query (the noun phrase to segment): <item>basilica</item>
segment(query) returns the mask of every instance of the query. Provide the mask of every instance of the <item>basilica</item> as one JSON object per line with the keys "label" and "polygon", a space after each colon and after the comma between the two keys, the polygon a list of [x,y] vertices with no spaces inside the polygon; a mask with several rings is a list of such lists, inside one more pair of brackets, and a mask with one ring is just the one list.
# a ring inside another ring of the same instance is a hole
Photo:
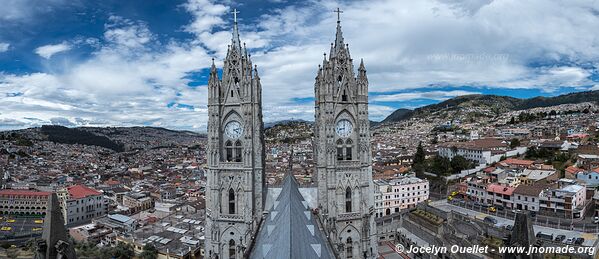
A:
{"label": "basilica", "polygon": [[208,122],[206,208],[206,227],[205,254],[208,258],[378,258],[375,223],[373,216],[374,204],[368,112],[368,82],[364,62],[360,61],[357,71],[343,36],[339,16],[341,11],[337,10],[336,36],[329,53],[318,67],[314,88],[315,99],[314,150],[317,185],[315,202],[309,202],[291,173],[286,173],[282,188],[266,188],[264,174],[265,157],[262,106],[262,87],[257,68],[253,63],[245,45],[241,44],[236,17],[233,26],[232,36],[220,78],[213,60],[208,86]]}

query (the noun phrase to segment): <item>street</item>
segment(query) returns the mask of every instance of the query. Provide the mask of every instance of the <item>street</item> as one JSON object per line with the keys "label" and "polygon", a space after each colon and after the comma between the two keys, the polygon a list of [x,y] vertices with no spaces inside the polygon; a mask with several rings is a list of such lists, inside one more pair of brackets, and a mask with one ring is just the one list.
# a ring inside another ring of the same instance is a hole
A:
{"label": "street", "polygon": [[[449,212],[450,211],[456,211],[481,220],[490,215],[498,221],[497,226],[513,225],[514,223],[513,219],[514,215],[511,211],[509,213],[502,211],[498,213],[490,213],[485,210],[474,210],[470,207],[467,208],[455,205],[453,201],[451,205],[445,200],[438,200],[430,203],[430,205],[441,210]],[[585,239],[583,246],[593,246],[597,240],[597,232],[586,231],[582,231],[576,227],[572,230],[561,228],[554,228],[558,225],[543,225],[546,223],[541,220],[533,218],[534,230],[536,234],[538,232],[553,233],[555,237],[557,235],[565,235],[567,238],[572,237],[576,238],[581,237]]]}

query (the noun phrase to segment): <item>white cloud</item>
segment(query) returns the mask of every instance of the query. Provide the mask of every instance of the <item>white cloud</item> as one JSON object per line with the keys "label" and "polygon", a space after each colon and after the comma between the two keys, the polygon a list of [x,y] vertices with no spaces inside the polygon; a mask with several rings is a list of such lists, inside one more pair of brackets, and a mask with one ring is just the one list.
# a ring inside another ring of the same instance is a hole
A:
{"label": "white cloud", "polygon": [[71,6],[72,5],[76,5],[78,1],[52,0],[3,0],[1,3],[3,8],[0,8],[0,21],[4,21],[4,23],[0,23],[0,28],[8,22],[26,22],[39,17],[37,15],[51,12],[58,8]]}
{"label": "white cloud", "polygon": [[8,51],[8,50],[10,46],[10,44],[8,43],[0,42],[0,53]]}
{"label": "white cloud", "polygon": [[[312,120],[314,112],[313,103],[294,101],[298,98],[313,98],[313,87],[317,69],[335,36],[336,15],[331,11],[339,5],[343,10],[342,23],[344,36],[356,64],[363,56],[367,69],[373,101],[405,101],[418,98],[439,100],[478,92],[451,90],[453,86],[541,89],[550,93],[564,86],[599,89],[589,78],[592,72],[588,65],[599,67],[599,36],[596,32],[599,22],[596,6],[590,1],[552,1],[428,0],[416,1],[382,0],[342,2],[315,0],[291,5],[275,10],[266,10],[254,24],[240,16],[241,40],[247,43],[262,80],[265,122],[294,118]],[[204,0],[189,0],[180,7],[193,17],[182,29],[193,36],[192,40],[171,39],[166,43],[160,42],[147,23],[127,17],[112,16],[98,39],[76,39],[56,45],[39,53],[55,70],[23,75],[0,74],[0,97],[0,104],[12,113],[0,113],[0,121],[10,121],[10,125],[37,125],[57,121],[85,125],[148,125],[199,130],[206,130],[206,87],[188,87],[189,74],[209,67],[213,55],[220,67],[231,39],[231,8],[228,4]],[[55,54],[82,43],[93,45],[95,51],[85,60],[58,63],[50,59]],[[377,104],[369,106],[372,119],[382,119],[395,109]],[[414,90],[422,87],[433,88],[427,92]],[[443,86],[444,90],[434,90],[435,86]]]}
{"label": "white cloud", "polygon": [[450,91],[439,91],[419,92],[415,92],[403,93],[387,95],[382,95],[371,98],[373,101],[386,102],[396,102],[409,100],[426,99],[441,101],[449,99],[455,97],[459,96],[476,94],[480,94],[480,92],[476,92],[459,90],[454,90]]}
{"label": "white cloud", "polygon": [[51,45],[46,45],[39,47],[35,49],[35,53],[42,57],[46,59],[49,59],[54,55],[61,52],[67,51],[71,49],[71,47],[68,43],[64,42],[63,43]]}

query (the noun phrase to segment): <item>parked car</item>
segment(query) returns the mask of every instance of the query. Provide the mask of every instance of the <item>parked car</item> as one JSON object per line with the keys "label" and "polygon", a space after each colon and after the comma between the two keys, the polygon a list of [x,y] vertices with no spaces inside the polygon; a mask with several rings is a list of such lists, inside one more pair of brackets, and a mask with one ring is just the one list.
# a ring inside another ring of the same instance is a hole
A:
{"label": "parked car", "polygon": [[562,242],[565,244],[569,245],[574,244],[575,239],[572,237],[569,238]]}
{"label": "parked car", "polygon": [[505,228],[506,230],[511,231],[513,229],[513,225],[506,225]]}
{"label": "parked car", "polygon": [[580,237],[581,238],[576,238],[574,242],[574,244],[578,245],[582,245],[583,244],[585,239]]}
{"label": "parked car", "polygon": [[500,205],[496,205],[498,206],[495,206],[497,210],[503,211],[504,209],[504,207]]}
{"label": "parked car", "polygon": [[495,224],[499,223],[498,222],[495,218],[488,216],[484,218],[484,221],[490,223]]}
{"label": "parked car", "polygon": [[542,232],[537,232],[536,237],[539,238],[548,240],[552,240],[554,239],[553,234],[546,233]]}
{"label": "parked car", "polygon": [[599,217],[596,216],[595,218],[594,216],[593,223],[599,223]]}
{"label": "parked car", "polygon": [[558,235],[556,236],[554,241],[558,242],[562,242],[566,237],[565,235]]}
{"label": "parked car", "polygon": [[498,210],[494,207],[489,207],[488,210],[490,212],[495,212]]}

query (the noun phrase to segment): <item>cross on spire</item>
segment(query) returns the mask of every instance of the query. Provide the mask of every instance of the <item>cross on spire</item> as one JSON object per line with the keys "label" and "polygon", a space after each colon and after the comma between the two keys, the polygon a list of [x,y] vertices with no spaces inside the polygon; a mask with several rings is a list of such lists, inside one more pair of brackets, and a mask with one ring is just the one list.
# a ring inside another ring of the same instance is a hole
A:
{"label": "cross on spire", "polygon": [[340,13],[342,13],[344,12],[339,9],[341,8],[338,8],[332,12],[336,12],[338,17],[337,23],[338,22],[340,22]]}
{"label": "cross on spire", "polygon": [[237,11],[237,9],[233,9],[235,10],[232,12],[234,16],[234,22],[237,23],[237,14],[241,12]]}

